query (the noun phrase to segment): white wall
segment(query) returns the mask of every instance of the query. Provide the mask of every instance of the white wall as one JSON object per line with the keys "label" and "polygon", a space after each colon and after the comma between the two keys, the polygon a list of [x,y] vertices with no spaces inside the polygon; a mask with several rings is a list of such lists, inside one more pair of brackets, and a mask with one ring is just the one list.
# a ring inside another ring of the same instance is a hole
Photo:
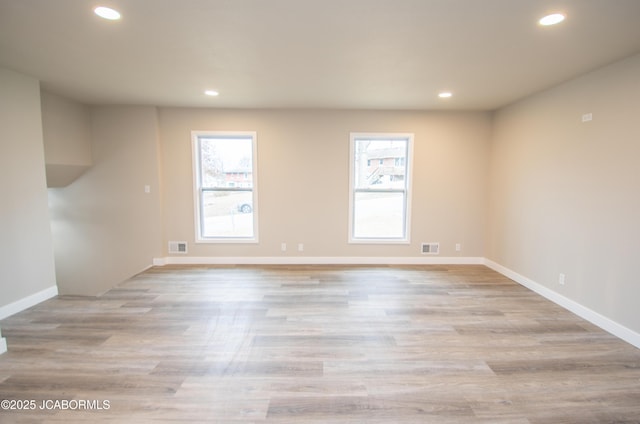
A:
{"label": "white wall", "polygon": [[[90,169],[67,187],[49,189],[58,283],[62,293],[90,295],[100,294],[153,264],[152,259],[160,254],[161,226],[160,186],[158,152],[158,125],[156,108],[150,107],[110,106],[106,107],[92,107],[90,111],[91,145],[93,164]],[[150,194],[143,191],[147,184],[150,188]]]}
{"label": "white wall", "polygon": [[29,299],[43,299],[57,293],[51,231],[50,226],[45,175],[43,139],[41,121],[39,82],[34,79],[0,68],[0,252],[0,319],[19,310],[17,303],[30,307]]}
{"label": "white wall", "polygon": [[[496,113],[492,145],[489,225],[487,229],[487,258],[635,332],[640,334],[640,315],[638,311],[640,264],[640,126],[637,114],[640,110],[640,55],[636,55],[519,102]],[[592,112],[593,121],[582,123],[581,116]],[[560,272],[566,275],[565,285],[558,284]]]}
{"label": "white wall", "polygon": [[[164,255],[168,240],[189,241],[189,256],[204,258],[306,257],[333,258],[338,261],[348,258],[405,258],[426,258],[420,252],[420,242],[441,242],[441,256],[480,257],[484,255],[484,234],[490,127],[490,115],[486,113],[436,113],[420,112],[296,110],[233,110],[162,108],[160,112],[160,133],[162,146],[164,191],[163,202]],[[259,244],[195,244],[191,130],[240,131],[257,131],[258,158]],[[394,132],[415,133],[411,245],[366,245],[348,244],[349,164],[349,132]],[[463,251],[455,252],[455,243],[462,243]],[[283,242],[289,246],[287,252],[281,252],[280,247]],[[297,252],[298,243],[304,243],[304,252]]]}

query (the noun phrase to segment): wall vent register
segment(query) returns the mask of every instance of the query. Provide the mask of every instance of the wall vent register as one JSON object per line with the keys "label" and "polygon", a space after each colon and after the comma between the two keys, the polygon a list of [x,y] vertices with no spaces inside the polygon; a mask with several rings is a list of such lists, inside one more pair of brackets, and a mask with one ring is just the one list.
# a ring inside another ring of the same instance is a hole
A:
{"label": "wall vent register", "polygon": [[171,253],[186,254],[187,252],[187,242],[181,241],[170,241],[169,244],[169,251],[170,255]]}
{"label": "wall vent register", "polygon": [[421,246],[421,253],[424,254],[439,254],[439,243],[422,243]]}

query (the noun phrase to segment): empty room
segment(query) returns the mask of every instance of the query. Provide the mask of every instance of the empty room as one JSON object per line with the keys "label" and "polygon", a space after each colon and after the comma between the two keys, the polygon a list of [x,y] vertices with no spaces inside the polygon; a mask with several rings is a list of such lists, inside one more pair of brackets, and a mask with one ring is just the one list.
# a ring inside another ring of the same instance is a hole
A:
{"label": "empty room", "polygon": [[547,0],[105,0],[0,0],[0,423],[120,422],[125,423],[478,423],[483,424],[640,423],[640,119],[640,0]]}

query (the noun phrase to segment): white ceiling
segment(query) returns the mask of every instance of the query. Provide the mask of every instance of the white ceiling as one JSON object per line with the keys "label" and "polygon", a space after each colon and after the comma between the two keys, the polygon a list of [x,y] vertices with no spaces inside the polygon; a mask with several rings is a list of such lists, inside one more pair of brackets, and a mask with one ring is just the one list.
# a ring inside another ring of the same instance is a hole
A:
{"label": "white ceiling", "polygon": [[[45,89],[90,104],[131,104],[252,108],[326,108],[494,110],[525,96],[640,51],[640,0],[180,0],[0,0],[0,66],[39,78]],[[94,16],[92,9],[99,4],[114,7],[122,13],[122,19],[114,23]],[[543,14],[555,11],[567,12],[566,22],[554,27],[540,27],[536,22]],[[455,94],[450,100],[437,99],[437,92],[447,89]],[[203,96],[205,88],[221,92],[217,98]]]}

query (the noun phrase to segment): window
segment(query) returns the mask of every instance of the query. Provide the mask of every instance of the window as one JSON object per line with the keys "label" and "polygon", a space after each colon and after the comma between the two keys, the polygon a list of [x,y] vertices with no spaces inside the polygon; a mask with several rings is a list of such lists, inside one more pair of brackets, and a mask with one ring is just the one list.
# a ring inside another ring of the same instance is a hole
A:
{"label": "window", "polygon": [[205,132],[193,131],[192,135],[196,221],[196,242],[257,242],[256,134],[250,132],[234,133]]}
{"label": "window", "polygon": [[352,133],[350,145],[351,149],[350,160],[350,198],[349,243],[409,243],[410,205],[411,196],[410,183],[410,170],[413,142],[413,134],[366,134]]}

